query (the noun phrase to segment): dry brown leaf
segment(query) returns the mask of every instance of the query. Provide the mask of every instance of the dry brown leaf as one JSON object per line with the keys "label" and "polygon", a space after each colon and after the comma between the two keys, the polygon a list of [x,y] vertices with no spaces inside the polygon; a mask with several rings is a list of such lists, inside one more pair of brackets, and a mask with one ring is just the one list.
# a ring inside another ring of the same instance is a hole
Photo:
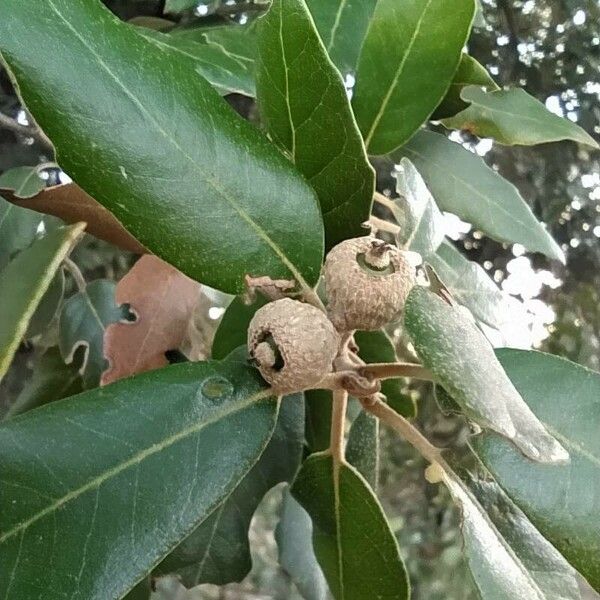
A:
{"label": "dry brown leaf", "polygon": [[110,212],[75,184],[65,184],[47,188],[33,197],[25,199],[15,196],[11,190],[0,189],[1,196],[15,205],[58,217],[70,224],[83,221],[87,223],[87,232],[122,249],[141,254],[148,252],[123,226]]}
{"label": "dry brown leaf", "polygon": [[102,374],[101,385],[107,384],[124,377],[165,366],[169,363],[165,357],[165,351],[179,348],[186,334],[188,324],[200,294],[200,285],[157,257],[145,254],[116,286],[116,303],[129,305],[137,320],[131,323],[114,323],[107,327],[104,337],[104,353],[109,362],[109,368]]}

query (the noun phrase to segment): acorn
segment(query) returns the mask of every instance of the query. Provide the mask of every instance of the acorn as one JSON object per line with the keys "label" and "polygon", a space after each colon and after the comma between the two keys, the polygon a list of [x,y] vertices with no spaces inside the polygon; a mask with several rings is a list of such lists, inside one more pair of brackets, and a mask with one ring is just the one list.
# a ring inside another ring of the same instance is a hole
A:
{"label": "acorn", "polygon": [[357,330],[377,330],[399,317],[403,310],[406,299],[416,280],[416,272],[407,255],[396,247],[372,236],[344,240],[332,249],[327,256],[324,268],[324,281],[329,302],[328,307],[329,317],[338,331],[343,332]]}
{"label": "acorn", "polygon": [[248,331],[248,350],[264,378],[278,395],[293,393],[316,386],[332,369],[332,364],[337,354],[340,341],[339,335],[325,313],[312,306],[293,299],[284,298],[265,305],[256,312],[250,323]]}

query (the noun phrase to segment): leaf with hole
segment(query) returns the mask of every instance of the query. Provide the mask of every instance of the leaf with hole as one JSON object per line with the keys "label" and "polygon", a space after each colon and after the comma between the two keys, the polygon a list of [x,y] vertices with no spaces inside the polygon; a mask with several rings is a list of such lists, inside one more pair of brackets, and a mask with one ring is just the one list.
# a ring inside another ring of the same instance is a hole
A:
{"label": "leaf with hole", "polygon": [[161,367],[169,364],[164,352],[179,349],[185,337],[194,309],[200,299],[200,285],[157,257],[148,255],[142,257],[118,283],[115,290],[115,304],[126,307],[134,315],[131,321],[120,320],[108,324],[104,332],[103,355],[109,362],[109,367],[102,374],[101,385],[132,375]]}
{"label": "leaf with hole", "polygon": [[104,357],[103,343],[106,327],[112,323],[131,318],[126,306],[120,307],[115,304],[115,282],[101,279],[89,283],[84,290],[80,290],[68,299],[63,305],[59,319],[59,347],[64,360],[68,365],[72,362],[78,349],[83,347],[84,356],[80,371],[86,388],[96,387],[99,383],[102,374],[106,368],[106,361]]}
{"label": "leaf with hole", "polygon": [[420,131],[408,143],[392,155],[392,160],[397,164],[403,156],[409,158],[419,171],[441,210],[451,212],[471,223],[482,232],[499,241],[522,244],[527,250],[542,252],[551,258],[564,261],[564,254],[545,228],[536,218],[515,187],[486,165],[482,159],[442,135],[426,131]]}
{"label": "leaf with hole", "polygon": [[85,224],[79,224],[70,227],[60,228],[37,240],[28,248],[20,252],[0,273],[0,343],[0,379],[4,376],[21,341],[26,334],[29,323],[45,293],[51,284],[62,262],[82,235]]}
{"label": "leaf with hole", "polygon": [[[23,101],[56,147],[59,163],[75,182],[106,208],[145,247],[195,280],[229,293],[243,292],[245,274],[296,279],[300,287],[312,286],[318,279],[323,254],[323,234],[319,209],[314,192],[303,178],[254,125],[239,117],[197,71],[197,60],[149,41],[132,26],[120,21],[97,0],[54,0],[34,5],[16,0],[7,0],[0,26],[0,51],[17,81]],[[235,229],[235,243],[226,243]]]}
{"label": "leaf with hole", "polygon": [[290,482],[294,477],[301,463],[304,435],[304,405],[302,395],[295,394],[282,399],[276,427],[270,440],[259,460],[215,511],[159,564],[155,571],[157,575],[173,573],[189,588],[204,583],[223,584],[240,581],[248,574],[252,565],[248,536],[251,518],[266,492],[281,482]]}
{"label": "leaf with hole", "polygon": [[236,362],[178,364],[111,384],[33,411],[0,425],[0,459],[3,483],[0,494],[0,572],[8,575],[0,579],[0,596],[26,599],[38,595],[41,588],[46,599],[100,600],[123,597],[171,549],[211,515],[258,460],[275,427],[278,405],[254,369]]}
{"label": "leaf with hole", "polygon": [[521,89],[513,89],[493,91],[486,91],[476,86],[466,86],[459,95],[463,101],[469,104],[464,110],[452,117],[444,119],[442,122],[446,128],[464,130],[480,137],[492,138],[500,143],[510,145],[533,145],[564,140],[571,140],[598,149],[598,143],[580,127],[571,121],[553,114],[539,101]]}
{"label": "leaf with hole", "polygon": [[529,458],[544,463],[552,464],[568,462],[569,454],[557,440],[550,434],[525,402],[508,377],[495,356],[492,348],[470,316],[459,305],[450,305],[446,300],[424,287],[416,285],[411,291],[405,304],[404,325],[417,354],[424,364],[433,374],[436,382],[441,384],[471,419],[483,427],[493,430],[510,440]]}
{"label": "leaf with hole", "polygon": [[360,55],[352,104],[369,153],[379,155],[391,152],[409,140],[431,114],[446,94],[461,59],[461,53],[470,31],[475,9],[474,0],[407,0],[379,0],[370,23]]}
{"label": "leaf with hole", "polygon": [[597,425],[600,421],[600,373],[594,372],[562,358],[537,352],[502,349],[497,354],[513,383],[548,430],[554,434],[570,453],[570,464],[562,466],[543,466],[524,459],[499,437],[489,433],[471,439],[473,448],[507,494],[521,509],[538,529],[589,582],[600,593],[600,439],[597,434]]}
{"label": "leaf with hole", "polygon": [[374,190],[374,172],[368,161],[361,136],[353,116],[341,76],[329,58],[316,30],[304,0],[274,0],[268,14],[260,20],[258,27],[258,54],[257,77],[258,104],[269,134],[284,151],[317,192],[324,220],[327,249],[347,238],[365,234],[361,224],[369,218]]}
{"label": "leaf with hole", "polygon": [[433,120],[437,120],[453,116],[468,106],[466,102],[461,99],[461,92],[466,86],[475,85],[483,87],[493,91],[500,89],[484,67],[475,59],[466,53],[463,53],[457,70],[451,83],[446,95],[431,117]]}
{"label": "leaf with hole", "polygon": [[377,597],[385,597],[401,600],[409,597],[408,578],[401,558],[396,540],[390,529],[380,504],[364,479],[354,468],[346,464],[335,464],[332,456],[324,453],[310,456],[304,463],[292,487],[292,494],[310,515],[313,523],[313,543],[316,556],[328,582],[331,592],[336,599],[355,600]]}

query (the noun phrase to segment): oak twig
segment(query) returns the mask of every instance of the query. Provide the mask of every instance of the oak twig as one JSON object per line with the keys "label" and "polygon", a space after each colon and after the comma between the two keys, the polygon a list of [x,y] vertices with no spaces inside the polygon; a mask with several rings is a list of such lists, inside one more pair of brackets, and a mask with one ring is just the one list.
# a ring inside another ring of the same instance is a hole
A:
{"label": "oak twig", "polygon": [[345,421],[348,397],[348,393],[344,390],[337,390],[333,392],[332,415],[330,447],[330,451],[335,462],[339,464],[345,462]]}
{"label": "oak twig", "polygon": [[427,381],[433,381],[433,376],[431,372],[421,365],[410,363],[379,363],[367,364],[359,369],[359,373],[365,377],[372,379],[386,379],[403,377],[407,377],[419,379]]}
{"label": "oak twig", "polygon": [[446,472],[451,473],[452,470],[443,457],[440,449],[429,442],[410,422],[387,405],[379,400],[373,403],[363,402],[362,403],[364,409],[378,418],[387,425],[395,430],[427,460],[431,463],[439,465]]}
{"label": "oak twig", "polygon": [[35,139],[43,145],[53,149],[53,145],[47,136],[43,133],[39,127],[35,126],[21,124],[16,120],[0,112],[0,127],[12,131],[21,135]]}
{"label": "oak twig", "polygon": [[63,259],[63,264],[69,272],[73,278],[75,282],[79,292],[85,292],[87,284],[79,268],[69,257]]}

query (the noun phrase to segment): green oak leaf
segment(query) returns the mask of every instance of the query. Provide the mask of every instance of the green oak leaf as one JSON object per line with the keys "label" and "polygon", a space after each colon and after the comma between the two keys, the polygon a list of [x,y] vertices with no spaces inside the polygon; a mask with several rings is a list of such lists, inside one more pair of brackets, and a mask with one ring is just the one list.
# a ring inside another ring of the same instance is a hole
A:
{"label": "green oak leaf", "polygon": [[405,305],[404,325],[417,354],[424,364],[433,374],[436,382],[443,386],[469,417],[483,427],[496,431],[511,441],[529,458],[544,463],[564,463],[568,461],[569,455],[563,447],[546,429],[527,405],[508,377],[495,356],[493,349],[469,315],[459,305],[450,305],[446,300],[424,287],[417,285],[410,292]]}
{"label": "green oak leaf", "polygon": [[348,461],[364,478],[369,484],[372,489],[376,491],[378,487],[379,471],[379,420],[372,415],[362,410],[351,424],[346,450],[346,457]]}
{"label": "green oak leaf", "polygon": [[329,598],[327,583],[315,556],[312,541],[312,532],[313,528],[311,518],[301,505],[295,500],[287,487],[283,494],[280,515],[275,534],[278,550],[279,563],[291,578],[305,600],[325,600]]}
{"label": "green oak leaf", "polygon": [[18,251],[22,250],[28,247],[34,240],[43,217],[38,213],[34,211],[16,206],[0,197],[0,270],[4,267]]}
{"label": "green oak leaf", "polygon": [[423,179],[413,164],[406,158],[402,158],[395,171],[396,183],[396,190],[401,197],[394,200],[393,214],[400,227],[400,231],[397,237],[398,244],[405,249],[418,252],[425,260],[437,250],[444,238],[444,223],[442,214],[427,187]]}
{"label": "green oak leaf", "polygon": [[10,169],[0,175],[0,189],[12,190],[17,198],[30,198],[36,195],[46,187],[46,181],[40,177],[40,167],[22,166]]}
{"label": "green oak leaf", "polygon": [[211,352],[211,356],[216,359],[223,359],[238,347],[247,345],[247,333],[250,322],[256,311],[268,302],[262,295],[257,295],[253,303],[247,304],[243,298],[238,296],[232,300],[222,317],[213,339]]}
{"label": "green oak leaf", "polygon": [[464,550],[474,581],[482,596],[487,600],[508,600],[514,598],[526,598],[530,600],[583,600],[575,571],[560,554],[533,526],[526,517],[506,496],[495,482],[476,479],[466,476],[463,481],[453,476],[445,476],[444,480],[462,512],[461,526],[464,540]]}
{"label": "green oak leaf", "polygon": [[360,55],[352,104],[369,153],[379,155],[391,152],[406,142],[430,116],[446,94],[459,64],[462,50],[469,34],[475,11],[475,0],[403,0],[379,0],[369,26]]}
{"label": "green oak leaf", "polygon": [[0,23],[0,52],[15,77],[23,101],[56,147],[60,166],[90,195],[106,207],[146,248],[191,277],[220,290],[234,293],[243,291],[245,275],[294,278],[303,289],[314,284],[318,278],[323,254],[321,217],[314,192],[303,178],[255,126],[241,118],[198,72],[197,60],[146,39],[135,27],[118,20],[99,0],[50,0],[39,5],[7,0]]}
{"label": "green oak leaf", "polygon": [[479,264],[469,260],[448,240],[444,240],[435,253],[428,256],[427,261],[433,268],[458,303],[468,308],[477,320],[497,330],[502,331],[508,321],[513,321],[518,318],[525,319],[525,310],[521,302],[506,295]]}
{"label": "green oak leaf", "polygon": [[64,303],[60,313],[59,322],[59,345],[61,353],[66,363],[71,363],[75,354],[79,348],[84,347],[84,358],[80,370],[86,388],[96,387],[99,383],[102,372],[106,369],[107,365],[103,352],[104,334],[107,326],[112,323],[128,320],[129,312],[126,306],[119,307],[115,303],[115,290],[116,284],[112,281],[100,279],[89,283],[84,290],[81,290],[72,296]]}
{"label": "green oak leaf", "polygon": [[149,570],[219,506],[258,460],[275,427],[278,405],[254,368],[235,362],[182,363],[123,380],[41,408],[0,424],[0,456],[3,483],[0,493],[0,572],[8,575],[0,579],[1,597],[30,598],[43,591],[44,599],[103,600],[121,597],[146,575]]}
{"label": "green oak leaf", "polygon": [[243,26],[232,25],[227,27],[213,28],[209,31],[203,30],[175,30],[167,33],[140,28],[139,33],[159,47],[165,48],[195,60],[198,72],[212,84],[221,94],[238,93],[252,97],[256,96],[255,81],[255,57],[256,53],[255,24]]}
{"label": "green oak leaf", "polygon": [[[359,348],[359,355],[361,359],[367,363],[392,363],[397,361],[396,351],[392,342],[388,335],[382,330],[376,331],[357,331],[354,337],[355,341]],[[416,407],[414,401],[401,391],[401,380],[397,379],[389,379],[381,382],[381,391],[386,396],[388,404],[397,412],[406,417],[414,417],[416,414]]]}
{"label": "green oak leaf", "polygon": [[332,393],[327,390],[308,390],[305,392],[306,412],[306,421],[305,430],[306,440],[308,447],[311,452],[316,452],[325,450],[329,447],[330,441],[331,418],[332,410]]}
{"label": "green oak leaf", "polygon": [[70,364],[65,363],[57,347],[51,347],[36,359],[33,364],[31,377],[27,379],[23,388],[3,418],[8,419],[32,409],[78,393],[83,390],[82,382],[77,361]]}
{"label": "green oak leaf", "polygon": [[285,397],[282,401],[276,427],[268,444],[258,461],[213,513],[160,563],[154,572],[158,575],[174,573],[188,588],[204,583],[211,583],[219,585],[242,580],[252,567],[248,534],[251,519],[264,494],[280,482],[289,482],[294,478],[301,461],[304,438],[304,403],[301,393]]}
{"label": "green oak leaf", "polygon": [[4,376],[21,341],[26,334],[29,323],[39,304],[52,282],[63,260],[69,253],[82,234],[86,224],[79,223],[70,227],[60,228],[37,240],[30,246],[18,254],[0,273],[0,343],[0,379]]}
{"label": "green oak leaf", "polygon": [[571,140],[598,149],[600,147],[596,141],[580,127],[571,121],[553,114],[539,101],[521,89],[513,89],[493,91],[486,91],[477,86],[467,86],[461,91],[460,98],[470,105],[455,116],[441,120],[444,126],[451,129],[466,130],[477,136],[492,138],[502,144],[511,145],[533,145],[564,140]]}
{"label": "green oak leaf", "polygon": [[364,234],[361,224],[369,218],[374,190],[374,172],[368,161],[361,136],[355,121],[341,76],[329,58],[316,30],[304,0],[274,0],[267,15],[260,20],[258,27],[257,98],[263,120],[272,139],[284,150],[291,160],[312,185],[318,196],[325,225],[326,247],[330,248],[342,240]]}
{"label": "green oak leaf", "polygon": [[350,2],[346,0],[306,0],[318,31],[329,56],[340,71],[344,75],[355,71],[361,47],[371,18],[378,0],[354,0]]}
{"label": "green oak leaf", "polygon": [[565,359],[538,352],[501,349],[496,354],[516,387],[547,429],[557,437],[570,454],[570,464],[562,466],[542,466],[527,460],[497,436],[488,433],[472,438],[471,443],[475,451],[508,495],[528,517],[534,525],[590,583],[600,593],[600,439],[597,433],[597,425],[600,421],[600,375]]}
{"label": "green oak leaf", "polygon": [[336,600],[360,600],[382,597],[400,600],[408,598],[409,594],[408,580],[395,537],[391,531],[379,502],[361,475],[351,465],[335,463],[331,455],[323,453],[310,456],[303,465],[292,487],[292,494],[310,515],[313,523],[313,543],[316,556],[328,582],[331,591]]}
{"label": "green oak leaf", "polygon": [[494,91],[500,89],[484,67],[475,59],[465,53],[463,53],[457,70],[446,95],[431,117],[434,121],[453,116],[468,106],[465,101],[461,99],[461,92],[466,86],[473,85],[481,86]]}
{"label": "green oak leaf", "polygon": [[486,165],[482,159],[442,135],[427,131],[421,131],[391,157],[398,164],[403,156],[409,158],[419,171],[441,210],[451,212],[471,223],[484,233],[499,241],[522,244],[528,250],[542,252],[550,257],[564,262],[564,253],[536,218],[515,187]]}

